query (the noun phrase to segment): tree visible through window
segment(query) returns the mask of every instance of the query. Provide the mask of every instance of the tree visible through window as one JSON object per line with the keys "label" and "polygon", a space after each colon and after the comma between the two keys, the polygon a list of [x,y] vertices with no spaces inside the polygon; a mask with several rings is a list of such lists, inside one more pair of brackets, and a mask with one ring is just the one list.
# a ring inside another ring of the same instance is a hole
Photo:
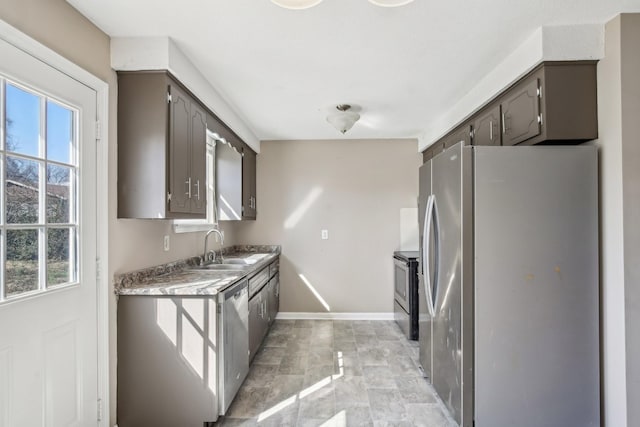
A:
{"label": "tree visible through window", "polygon": [[0,293],[0,300],[32,291],[41,291],[56,286],[77,282],[77,201],[76,182],[78,171],[76,160],[77,120],[77,111],[56,100],[4,79],[0,76],[0,93],[3,97],[0,107],[0,117],[4,117],[0,135],[4,135],[0,151],[2,171],[1,178],[3,191],[1,224],[2,240],[0,261],[2,265],[2,289]]}

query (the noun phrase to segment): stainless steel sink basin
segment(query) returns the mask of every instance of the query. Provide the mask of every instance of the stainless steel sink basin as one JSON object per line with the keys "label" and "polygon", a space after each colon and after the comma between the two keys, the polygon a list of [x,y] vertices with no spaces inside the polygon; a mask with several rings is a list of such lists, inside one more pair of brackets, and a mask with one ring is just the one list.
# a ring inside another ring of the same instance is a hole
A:
{"label": "stainless steel sink basin", "polygon": [[254,264],[262,260],[270,254],[264,253],[257,253],[248,256],[242,257],[234,257],[224,258],[224,264],[245,265],[249,265]]}
{"label": "stainless steel sink basin", "polygon": [[246,260],[242,258],[224,258],[224,263],[228,265],[241,266],[247,266],[248,264]]}
{"label": "stainless steel sink basin", "polygon": [[234,264],[228,263],[222,264],[209,264],[201,266],[195,267],[192,269],[201,270],[225,271],[243,271],[249,268],[249,265]]}

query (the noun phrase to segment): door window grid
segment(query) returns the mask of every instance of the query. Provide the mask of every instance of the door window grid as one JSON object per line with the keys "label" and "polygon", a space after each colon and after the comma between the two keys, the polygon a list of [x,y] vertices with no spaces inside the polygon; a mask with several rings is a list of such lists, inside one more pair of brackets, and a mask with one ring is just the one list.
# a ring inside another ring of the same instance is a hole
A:
{"label": "door window grid", "polygon": [[[78,110],[48,96],[0,75],[0,189],[0,302],[22,295],[37,293],[61,286],[76,284],[78,280],[78,134]],[[28,121],[24,114],[16,114],[12,117],[6,113],[10,109],[20,110],[13,98],[8,101],[7,91],[38,100],[37,154],[21,148],[15,139],[34,131],[33,129],[10,129],[14,126],[20,127],[16,120]]]}

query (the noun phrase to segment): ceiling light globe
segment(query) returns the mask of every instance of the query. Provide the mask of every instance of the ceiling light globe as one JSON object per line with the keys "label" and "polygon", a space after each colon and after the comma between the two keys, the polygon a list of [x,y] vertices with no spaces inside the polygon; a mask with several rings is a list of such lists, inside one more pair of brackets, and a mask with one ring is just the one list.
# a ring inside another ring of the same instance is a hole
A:
{"label": "ceiling light globe", "polygon": [[354,124],[360,119],[360,115],[354,112],[348,111],[343,111],[327,116],[326,120],[332,125],[340,132],[344,134],[353,127]]}

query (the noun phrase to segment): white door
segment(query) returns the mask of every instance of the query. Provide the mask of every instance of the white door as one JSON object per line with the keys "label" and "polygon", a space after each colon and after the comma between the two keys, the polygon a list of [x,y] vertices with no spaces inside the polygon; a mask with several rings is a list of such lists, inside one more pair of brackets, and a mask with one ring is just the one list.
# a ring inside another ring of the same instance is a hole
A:
{"label": "white door", "polygon": [[98,398],[96,245],[96,104],[96,92],[82,84],[0,39],[0,217],[0,426],[30,427],[35,426],[96,426]]}

